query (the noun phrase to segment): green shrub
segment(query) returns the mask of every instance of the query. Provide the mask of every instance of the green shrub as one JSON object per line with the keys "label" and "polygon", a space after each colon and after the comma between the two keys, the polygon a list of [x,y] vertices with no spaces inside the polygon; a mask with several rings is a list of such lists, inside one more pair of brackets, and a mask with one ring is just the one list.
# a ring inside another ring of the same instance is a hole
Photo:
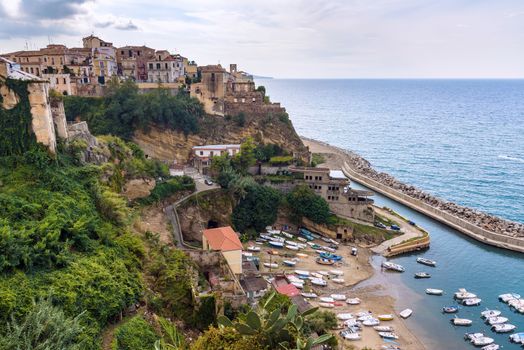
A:
{"label": "green shrub", "polygon": [[178,176],[176,177],[172,177],[165,181],[157,183],[155,187],[151,192],[149,196],[139,199],[138,202],[142,205],[151,205],[171,196],[176,193],[182,191],[195,191],[195,185],[194,181],[191,177],[187,176]]}
{"label": "green shrub", "polygon": [[322,224],[327,223],[330,216],[330,210],[327,202],[306,185],[302,185],[294,188],[293,191],[286,196],[287,204],[291,210],[293,217],[297,223],[304,217],[309,219],[316,223]]}
{"label": "green shrub", "polygon": [[277,214],[281,199],[281,195],[277,190],[256,184],[254,184],[246,188],[247,191],[244,197],[240,199],[239,203],[234,209],[232,215],[232,221],[237,231],[243,232],[250,228],[252,228],[260,232],[262,230],[267,226],[273,224],[276,220]]}
{"label": "green shrub", "polygon": [[240,112],[240,113],[234,116],[233,119],[233,120],[237,126],[242,127],[245,125],[246,117],[244,113],[242,112]]}
{"label": "green shrub", "polygon": [[144,320],[141,316],[135,316],[119,327],[115,331],[115,339],[113,349],[116,350],[152,350],[154,344],[159,338],[150,324]]}
{"label": "green shrub", "polygon": [[271,165],[278,166],[283,166],[291,164],[293,161],[293,156],[273,156],[275,157],[271,157],[269,161]]}

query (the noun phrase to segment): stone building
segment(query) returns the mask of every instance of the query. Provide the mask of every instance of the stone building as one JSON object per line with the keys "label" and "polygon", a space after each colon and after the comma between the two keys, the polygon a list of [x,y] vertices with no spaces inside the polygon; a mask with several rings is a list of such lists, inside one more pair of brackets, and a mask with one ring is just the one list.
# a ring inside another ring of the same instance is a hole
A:
{"label": "stone building", "polygon": [[148,80],[147,62],[155,56],[155,50],[146,46],[125,46],[117,49],[117,58],[118,74],[123,77],[130,78],[138,82],[144,82]]}
{"label": "stone building", "polygon": [[202,174],[208,174],[208,169],[214,156],[219,156],[225,154],[227,154],[232,157],[239,153],[241,145],[239,144],[227,144],[225,145],[213,145],[195,146],[192,148],[193,152],[192,156],[193,160],[193,166]]}
{"label": "stone building", "polygon": [[179,55],[171,55],[166,49],[161,51],[157,51],[154,56],[147,61],[147,74],[148,76],[147,81],[153,83],[174,83],[179,82],[183,83],[184,79],[184,58]]}
{"label": "stone building", "polygon": [[199,67],[200,75],[201,73],[201,82],[192,84],[191,85],[190,96],[198,99],[204,106],[206,113],[223,116],[224,116],[224,100],[226,91],[227,73],[225,69],[220,65],[210,65]]}
{"label": "stone building", "polygon": [[373,200],[367,197],[373,196],[373,192],[369,191],[350,189],[350,181],[341,170],[331,170],[327,168],[299,167],[290,167],[289,170],[294,173],[299,173],[303,175],[304,182],[316,193],[327,201],[332,212],[341,217],[352,218],[370,222],[374,222]]}
{"label": "stone building", "polygon": [[63,74],[56,73],[58,74],[42,74],[42,78],[50,82],[50,89],[54,90],[59,93],[65,95],[74,95],[76,90],[76,84],[72,83],[70,74]]}

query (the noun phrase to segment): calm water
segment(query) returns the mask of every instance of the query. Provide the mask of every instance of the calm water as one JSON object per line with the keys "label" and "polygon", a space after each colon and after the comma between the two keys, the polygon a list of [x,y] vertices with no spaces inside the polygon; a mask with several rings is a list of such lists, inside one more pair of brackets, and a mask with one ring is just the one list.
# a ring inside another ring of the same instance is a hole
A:
{"label": "calm water", "polygon": [[[370,161],[376,169],[390,173],[400,179],[441,197],[516,221],[524,222],[524,81],[440,80],[259,80],[258,84],[265,85],[272,100],[279,101],[286,107],[299,134],[358,152]],[[432,238],[431,249],[422,255],[438,261],[437,269],[415,263],[416,255],[403,256],[394,260],[407,268],[404,274],[379,273],[375,281],[382,280],[391,285],[398,300],[397,308],[411,307],[416,312],[407,322],[421,337],[429,349],[467,349],[473,347],[462,340],[464,332],[481,331],[491,336],[506,349],[520,349],[508,342],[508,335],[496,335],[480,320],[480,312],[487,307],[500,309],[520,331],[524,331],[524,316],[511,312],[507,306],[497,300],[497,295],[508,292],[516,292],[524,295],[524,255],[485,246],[378,194],[375,198],[377,205],[387,205],[429,230]],[[463,307],[457,315],[475,320],[474,326],[467,328],[454,327],[448,322],[452,316],[440,314],[441,307],[453,304],[452,294],[461,286],[475,292],[483,300],[480,307]],[[427,288],[437,288],[446,290],[445,296],[428,296],[423,292]],[[427,270],[434,277],[426,280],[414,280],[413,273]],[[374,265],[379,266],[381,257],[373,260]]]}

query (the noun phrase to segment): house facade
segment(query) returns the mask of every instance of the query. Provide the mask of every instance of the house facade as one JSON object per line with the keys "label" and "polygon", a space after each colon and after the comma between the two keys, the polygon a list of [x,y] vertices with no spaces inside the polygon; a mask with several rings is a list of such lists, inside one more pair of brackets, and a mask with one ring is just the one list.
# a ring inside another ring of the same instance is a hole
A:
{"label": "house facade", "polygon": [[232,157],[239,153],[241,145],[239,144],[225,144],[223,145],[214,145],[194,146],[192,149],[193,165],[199,172],[199,173],[207,175],[213,157],[222,155],[227,154]]}
{"label": "house facade", "polygon": [[126,47],[121,47],[116,50],[117,58],[118,74],[123,77],[132,79],[138,82],[144,82],[148,80],[148,61],[155,56],[155,50],[146,46],[124,46]]}
{"label": "house facade", "polygon": [[147,74],[148,76],[147,81],[151,83],[170,83],[183,82],[185,73],[184,66],[184,58],[179,55],[172,55],[165,50],[155,52],[155,56],[147,61]]}

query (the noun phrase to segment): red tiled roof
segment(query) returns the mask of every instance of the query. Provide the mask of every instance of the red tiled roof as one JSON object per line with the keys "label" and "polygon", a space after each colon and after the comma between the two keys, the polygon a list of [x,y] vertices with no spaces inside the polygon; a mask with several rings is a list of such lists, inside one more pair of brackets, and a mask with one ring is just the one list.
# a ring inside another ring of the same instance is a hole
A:
{"label": "red tiled roof", "polygon": [[286,295],[290,297],[296,296],[300,294],[299,290],[293,285],[291,284],[287,284],[277,287],[276,288],[276,289],[278,293]]}
{"label": "red tiled roof", "polygon": [[228,227],[223,227],[211,229],[204,230],[203,234],[206,238],[211,249],[223,251],[242,250],[242,245],[237,235],[231,227],[227,226]]}

